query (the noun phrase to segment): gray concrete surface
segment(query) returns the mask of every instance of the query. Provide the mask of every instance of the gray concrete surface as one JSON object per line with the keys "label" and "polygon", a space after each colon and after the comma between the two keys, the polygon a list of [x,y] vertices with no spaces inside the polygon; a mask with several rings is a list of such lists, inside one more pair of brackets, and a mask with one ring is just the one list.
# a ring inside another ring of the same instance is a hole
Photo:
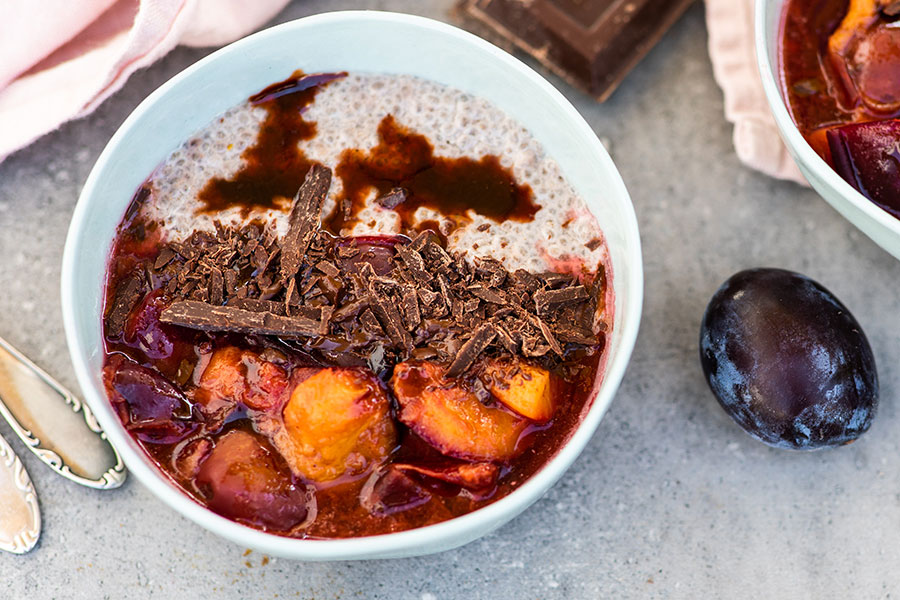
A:
{"label": "gray concrete surface", "polygon": [[[56,477],[15,441],[40,493],[45,525],[40,545],[28,556],[0,555],[0,598],[168,598],[441,599],[466,598],[895,598],[900,588],[900,418],[894,401],[899,392],[900,264],[854,229],[813,192],[751,172],[737,162],[708,59],[702,6],[696,5],[603,106],[552,77],[610,147],[635,203],[643,238],[646,274],[646,301],[640,338],[619,395],[586,451],[546,497],[501,530],[454,552],[408,560],[319,564],[265,558],[216,537],[169,510],[134,479],[115,492],[88,491]],[[698,325],[709,295],[734,271],[755,266],[778,266],[801,271],[824,283],[852,310],[868,334],[880,368],[883,404],[871,431],[859,442],[838,450],[807,454],[771,450],[743,434],[718,406],[702,379],[697,356]],[[124,88],[89,118],[66,125],[0,165],[0,333],[68,384],[75,385],[64,344],[58,290],[60,259],[69,218],[91,165],[124,117],[153,89],[207,52],[179,48],[153,67],[136,73]],[[366,7],[412,12],[451,21],[452,0],[298,0],[276,19],[282,21],[326,10]]]}

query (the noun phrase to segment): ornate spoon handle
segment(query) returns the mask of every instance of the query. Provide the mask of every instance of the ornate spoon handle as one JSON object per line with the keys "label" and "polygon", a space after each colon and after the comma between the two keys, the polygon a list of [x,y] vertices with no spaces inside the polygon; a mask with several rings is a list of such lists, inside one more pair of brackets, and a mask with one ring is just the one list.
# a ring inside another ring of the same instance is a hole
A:
{"label": "ornate spoon handle", "polygon": [[[110,443],[89,408],[80,400],[2,338],[0,338],[0,412],[26,446],[57,473],[79,484],[98,489],[117,488],[125,480],[126,472],[122,459]],[[70,410],[63,410],[63,403]]]}
{"label": "ornate spoon handle", "polygon": [[28,552],[34,547],[38,540],[41,528],[41,518],[36,493],[25,467],[4,438],[0,435],[0,550],[21,554]]}

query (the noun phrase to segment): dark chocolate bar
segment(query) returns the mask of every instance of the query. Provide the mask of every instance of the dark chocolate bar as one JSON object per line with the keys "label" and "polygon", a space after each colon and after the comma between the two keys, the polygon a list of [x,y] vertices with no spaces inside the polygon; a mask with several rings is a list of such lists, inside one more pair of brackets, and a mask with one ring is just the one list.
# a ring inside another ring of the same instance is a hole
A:
{"label": "dark chocolate bar", "polygon": [[501,45],[514,44],[533,56],[549,69],[602,101],[606,100],[626,75],[654,45],[685,10],[692,0],[462,0],[460,4],[462,11],[487,27],[502,38]]}

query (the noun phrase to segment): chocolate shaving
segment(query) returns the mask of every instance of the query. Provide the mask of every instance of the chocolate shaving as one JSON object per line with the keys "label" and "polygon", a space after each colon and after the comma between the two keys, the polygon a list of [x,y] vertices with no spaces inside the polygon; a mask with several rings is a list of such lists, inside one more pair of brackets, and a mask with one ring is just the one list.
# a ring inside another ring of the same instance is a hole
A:
{"label": "chocolate shaving", "polygon": [[415,360],[427,360],[439,357],[441,355],[433,348],[429,346],[427,347],[423,347],[415,348],[412,353],[411,358]]}
{"label": "chocolate shaving", "polygon": [[417,294],[422,304],[426,307],[431,307],[441,301],[441,295],[438,293],[426,288],[417,288]]}
{"label": "chocolate shaving", "polygon": [[312,293],[316,287],[321,279],[321,277],[317,275],[310,277],[300,290],[300,294],[303,296],[316,295]]}
{"label": "chocolate shaving", "polygon": [[387,301],[382,297],[370,297],[369,302],[380,322],[383,328],[393,343],[410,351],[413,346],[411,336],[404,326],[399,313],[395,305],[391,302]]}
{"label": "chocolate shaving", "polygon": [[229,295],[233,295],[236,291],[237,287],[237,273],[233,270],[230,269],[224,272],[225,289]]}
{"label": "chocolate shaving", "polygon": [[404,326],[399,313],[394,303],[387,298],[377,287],[377,283],[385,283],[389,281],[376,275],[374,269],[370,263],[361,263],[359,267],[359,273],[368,291],[368,302],[378,319],[382,327],[393,343],[411,352],[413,345],[411,336]]}
{"label": "chocolate shaving", "polygon": [[356,316],[364,309],[368,307],[368,301],[364,298],[355,300],[354,300],[340,307],[333,313],[332,318],[335,321],[342,321]]}
{"label": "chocolate shaving", "polygon": [[221,270],[213,266],[210,271],[209,286],[209,294],[210,302],[214,304],[222,304],[225,292],[224,287],[224,278]]}
{"label": "chocolate shaving", "polygon": [[160,253],[157,257],[153,267],[156,270],[162,269],[164,267],[174,258],[176,253],[169,247],[164,247],[160,252]]}
{"label": "chocolate shaving", "polygon": [[292,305],[299,305],[299,296],[296,289],[296,277],[291,277],[287,283],[287,287],[285,292],[284,305],[285,313],[289,312]]}
{"label": "chocolate shaving", "polygon": [[359,316],[359,320],[364,330],[381,336],[384,332],[379,322],[370,308],[366,308]]}
{"label": "chocolate shaving", "polygon": [[332,317],[334,310],[333,306],[323,306],[320,310],[320,318],[318,332],[321,335],[326,335],[329,333],[329,329],[330,321]]}
{"label": "chocolate shaving", "polygon": [[409,248],[417,252],[421,252],[428,242],[435,239],[435,234],[431,231],[426,229],[426,230],[420,232],[409,244]]}
{"label": "chocolate shaving", "polygon": [[564,323],[553,327],[554,334],[560,341],[586,345],[594,345],[598,343],[598,338],[590,329],[578,327],[577,325]]}
{"label": "chocolate shaving", "polygon": [[562,348],[548,327],[541,319],[537,318],[536,320],[539,328],[542,333],[544,338],[548,343],[550,347],[555,353],[561,357],[563,357],[564,353]]}
{"label": "chocolate shaving", "polygon": [[[439,274],[437,278],[440,297],[443,301],[443,307],[448,311],[450,311],[452,307],[452,301],[449,283],[445,275]],[[440,316],[447,313],[443,312]]]}
{"label": "chocolate shaving", "polygon": [[117,336],[122,335],[127,318],[143,296],[144,279],[141,271],[135,270],[117,285],[111,305],[112,307],[105,320],[107,335]]}
{"label": "chocolate shaving", "polygon": [[482,302],[478,298],[470,298],[463,303],[463,313],[471,315],[477,312]]}
{"label": "chocolate shaving", "polygon": [[252,263],[255,268],[260,271],[264,271],[266,266],[269,261],[269,255],[265,248],[261,246],[257,246],[257,247],[252,254]]}
{"label": "chocolate shaving", "polygon": [[336,278],[340,276],[341,273],[337,266],[335,266],[332,262],[325,260],[316,263],[316,268],[327,276]]}
{"label": "chocolate shaving", "polygon": [[477,269],[479,273],[487,275],[489,279],[487,286],[491,288],[497,288],[504,284],[507,277],[507,272],[500,262],[494,259],[480,259],[477,263]]}
{"label": "chocolate shaving", "polygon": [[584,301],[588,299],[589,295],[587,289],[582,285],[578,285],[561,289],[543,289],[539,290],[534,293],[534,300],[538,314],[542,316],[547,313],[550,307]]}
{"label": "chocolate shaving", "polygon": [[231,306],[215,306],[207,303],[187,300],[176,302],[162,312],[160,316],[160,322],[206,331],[247,333],[251,334],[268,335],[290,338],[314,336],[318,334],[318,323],[308,318],[282,316],[269,312],[255,312]]}
{"label": "chocolate shaving", "polygon": [[505,317],[514,313],[514,308],[508,305],[499,308],[491,307],[493,309],[491,315],[494,319]]}
{"label": "chocolate shaving", "polygon": [[567,274],[551,272],[544,272],[537,275],[543,281],[545,285],[551,288],[558,286],[561,284],[567,284],[572,282],[572,276]]}
{"label": "chocolate shaving", "polygon": [[434,278],[426,271],[425,263],[420,253],[405,245],[400,244],[396,248],[397,253],[411,274],[418,283],[423,286],[427,285]]}
{"label": "chocolate shaving", "polygon": [[419,308],[418,296],[414,287],[405,285],[402,297],[402,303],[403,315],[406,326],[409,331],[414,331],[421,321],[421,314]]}
{"label": "chocolate shaving", "polygon": [[171,249],[187,260],[191,260],[191,259],[196,257],[198,253],[191,246],[186,244],[173,243],[169,245],[170,250]]}
{"label": "chocolate shaving", "polygon": [[[463,302],[454,297],[450,299],[451,305],[451,314],[454,320],[458,323],[463,320],[464,310]],[[464,324],[468,327],[468,322]]]}
{"label": "chocolate shaving", "polygon": [[297,273],[302,263],[302,258],[316,233],[323,204],[331,184],[331,170],[320,165],[312,165],[295,197],[289,217],[289,230],[282,241],[281,248],[281,266],[280,275],[281,281],[285,282]]}
{"label": "chocolate shaving", "polygon": [[544,344],[540,344],[536,338],[527,338],[523,341],[522,350],[523,355],[530,358],[542,357],[548,353],[550,349],[550,347]]}
{"label": "chocolate shaving", "polygon": [[507,300],[497,291],[481,285],[473,285],[468,288],[470,292],[485,302],[502,305],[507,303]]}
{"label": "chocolate shaving", "polygon": [[[299,316],[320,322],[320,329],[321,329],[322,320],[329,321],[332,314],[327,312],[333,308],[329,306],[318,307],[304,306],[297,306],[295,307],[291,307],[289,316]],[[323,318],[327,315],[328,319]]]}
{"label": "chocolate shaving", "polygon": [[421,250],[422,255],[427,259],[433,268],[439,271],[446,271],[453,262],[453,260],[441,246],[433,240],[429,240]]}
{"label": "chocolate shaving", "polygon": [[497,336],[500,340],[501,343],[507,352],[514,355],[518,353],[518,344],[509,332],[501,325],[496,325]]}
{"label": "chocolate shaving", "polygon": [[497,333],[492,323],[484,323],[475,331],[471,338],[462,345],[449,367],[446,373],[447,377],[456,377],[460,375],[468,369],[495,338]]}
{"label": "chocolate shaving", "polygon": [[375,203],[386,209],[393,209],[406,201],[408,194],[407,190],[401,187],[396,187],[375,199]]}

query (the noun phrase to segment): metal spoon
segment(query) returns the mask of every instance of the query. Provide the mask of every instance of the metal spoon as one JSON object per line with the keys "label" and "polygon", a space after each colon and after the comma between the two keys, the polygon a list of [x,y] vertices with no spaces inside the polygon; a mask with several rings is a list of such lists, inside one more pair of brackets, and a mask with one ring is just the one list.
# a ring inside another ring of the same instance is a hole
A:
{"label": "metal spoon", "polygon": [[[76,483],[98,489],[116,488],[124,482],[126,473],[123,461],[102,430],[91,411],[85,404],[7,342],[0,337],[0,412],[24,444],[46,464],[59,474]],[[70,410],[62,410],[61,400]]]}
{"label": "metal spoon", "polygon": [[0,435],[0,550],[21,554],[30,551],[37,543],[41,528],[41,518],[35,490],[25,467],[4,438]]}

